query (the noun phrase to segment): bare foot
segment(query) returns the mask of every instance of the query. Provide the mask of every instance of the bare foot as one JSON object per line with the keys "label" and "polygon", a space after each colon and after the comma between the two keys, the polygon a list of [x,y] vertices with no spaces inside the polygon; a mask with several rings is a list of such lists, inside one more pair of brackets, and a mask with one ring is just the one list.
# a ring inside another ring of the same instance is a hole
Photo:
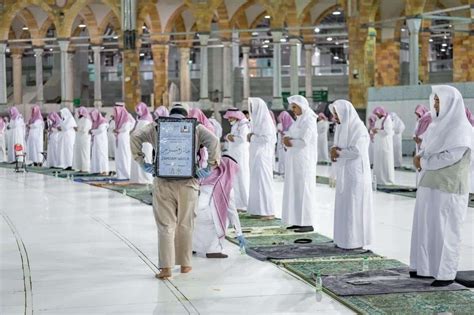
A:
{"label": "bare foot", "polygon": [[172,273],[171,268],[161,268],[160,271],[160,273],[155,275],[156,278],[159,279],[166,280],[166,279],[171,277],[172,275]]}
{"label": "bare foot", "polygon": [[271,216],[261,216],[261,220],[272,220],[276,217],[273,215],[269,215]]}
{"label": "bare foot", "polygon": [[191,266],[181,266],[181,273],[187,273],[191,272],[192,268]]}

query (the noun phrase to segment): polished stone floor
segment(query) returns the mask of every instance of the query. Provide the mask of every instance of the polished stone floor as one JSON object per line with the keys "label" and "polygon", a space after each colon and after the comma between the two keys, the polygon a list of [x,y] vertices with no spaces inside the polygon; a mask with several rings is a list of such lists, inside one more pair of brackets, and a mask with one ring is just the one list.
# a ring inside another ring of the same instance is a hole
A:
{"label": "polished stone floor", "polygon": [[[0,170],[0,314],[118,314],[231,314],[235,313],[256,314],[287,313],[310,314],[344,314],[352,312],[328,296],[318,302],[311,287],[275,265],[240,255],[236,246],[228,243],[225,250],[231,256],[225,260],[208,260],[196,257],[193,262],[194,272],[184,275],[178,273],[169,281],[156,280],[157,249],[156,230],[151,208],[135,200],[114,192],[62,179],[35,174],[17,174],[5,169]],[[375,193],[376,238],[371,248],[377,253],[408,262],[414,199],[382,193]],[[324,185],[318,185],[318,202],[315,225],[322,234],[332,237],[333,221],[334,190]],[[460,269],[474,269],[474,209],[469,209],[462,234]],[[281,214],[282,182],[276,179],[274,192],[277,205],[277,212]],[[397,182],[401,184],[414,183],[414,173],[397,172]],[[322,175],[328,168],[320,166],[317,171]]]}

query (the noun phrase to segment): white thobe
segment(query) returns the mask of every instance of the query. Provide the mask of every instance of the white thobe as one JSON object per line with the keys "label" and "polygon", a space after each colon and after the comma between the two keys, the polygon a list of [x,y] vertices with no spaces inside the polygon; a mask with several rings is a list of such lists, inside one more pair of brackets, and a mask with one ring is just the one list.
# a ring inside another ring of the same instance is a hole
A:
{"label": "white thobe", "polygon": [[314,123],[308,121],[306,124],[299,126],[298,121],[294,123],[287,132],[287,136],[291,138],[292,146],[287,148],[285,164],[285,177],[283,197],[282,216],[282,222],[286,225],[309,226],[314,225],[314,212],[316,208],[316,163],[318,156],[318,137],[316,119],[314,119]]}
{"label": "white thobe", "polygon": [[212,124],[214,128],[215,134],[218,138],[219,139],[221,139],[223,134],[223,130],[221,125],[217,120],[213,118],[209,118],[210,123]]}
{"label": "white thobe", "polygon": [[340,155],[336,163],[334,163],[336,171],[336,190],[334,220],[334,243],[339,247],[347,249],[351,249],[363,247],[371,244],[373,232],[373,208],[370,164],[368,154],[370,139],[368,135],[358,139],[355,147],[349,147],[340,151]]}
{"label": "white thobe", "polygon": [[325,120],[321,120],[317,123],[318,139],[318,162],[329,162],[328,141],[329,122]]}
{"label": "white thobe", "polygon": [[61,126],[61,130],[59,134],[58,155],[58,168],[65,168],[72,167],[73,163],[74,148],[76,133],[73,126],[65,126],[64,121],[61,121],[60,128]]}
{"label": "white thobe", "polygon": [[18,117],[17,119],[12,119],[9,124],[10,129],[8,143],[9,147],[8,148],[8,162],[15,162],[15,144],[21,144],[24,150],[26,149],[25,144],[25,126],[24,121],[22,117]]}
{"label": "white thobe", "polygon": [[120,130],[118,130],[117,139],[115,142],[116,144],[115,157],[116,171],[118,179],[130,179],[131,163],[131,155],[130,136],[130,132],[133,127],[133,123],[129,121],[124,123]]}
{"label": "white thobe", "polygon": [[381,130],[383,118],[377,120],[375,126],[378,130],[377,134],[375,134],[374,143],[374,160],[373,167],[377,180],[377,185],[390,185],[394,184],[395,173],[394,168],[393,139],[393,126],[392,121],[389,116],[385,121],[383,130]]}
{"label": "white thobe", "polygon": [[[433,277],[438,280],[453,280],[456,275],[459,259],[461,239],[461,229],[467,210],[469,194],[456,194],[425,187],[418,187],[416,199],[411,242],[410,267],[417,271],[417,275]],[[454,164],[462,159],[467,148],[462,147],[432,155],[428,157],[422,157],[421,162],[422,169],[420,177],[425,170],[438,170]]]}
{"label": "white thobe", "polygon": [[[200,254],[204,255],[210,253],[222,253],[224,237],[219,238],[218,236],[225,234],[219,222],[218,212],[212,195],[213,186],[209,185],[203,185],[200,187],[200,191],[194,224],[193,239],[193,250]],[[237,236],[242,235],[240,222],[235,204],[234,192],[232,189],[229,198],[229,205],[227,211],[227,222],[226,227],[230,224],[235,228]]]}
{"label": "white thobe", "polygon": [[74,148],[73,169],[78,170],[85,172],[90,172],[91,148],[91,136],[89,132],[92,128],[92,124],[91,120],[83,117],[78,120],[77,125],[76,139],[75,141]]}
{"label": "white thobe", "polygon": [[113,159],[115,158],[116,141],[116,137],[114,133],[115,125],[115,121],[113,120],[111,120],[109,124],[108,131],[107,130],[108,142],[108,156]]}
{"label": "white thobe", "polygon": [[58,167],[59,165],[59,137],[60,131],[56,128],[52,128],[48,135],[47,156],[47,163],[48,167]]}
{"label": "white thobe", "polygon": [[[472,152],[471,153],[470,173],[470,193],[474,193],[474,153]],[[472,147],[474,148],[474,128],[473,126],[473,130],[472,139],[473,143]]]}
{"label": "white thobe", "polygon": [[30,161],[34,163],[42,163],[43,159],[43,142],[44,122],[41,120],[36,120],[33,124],[29,125],[28,135],[26,143],[26,151],[27,155],[26,157],[27,161]]}
{"label": "white thobe", "polygon": [[108,145],[109,147],[107,130],[108,124],[103,122],[97,129],[91,129],[92,135],[92,147],[91,170],[92,173],[109,173]]}
{"label": "white thobe", "polygon": [[405,125],[401,119],[397,116],[393,122],[394,135],[393,136],[393,144],[394,162],[394,166],[397,167],[401,167],[403,163],[402,144],[402,136],[405,129]]}
{"label": "white thobe", "polygon": [[[130,175],[130,181],[134,183],[149,184],[153,184],[153,178],[152,174],[146,173],[140,165],[134,160],[132,160],[131,170]],[[149,143],[143,143],[142,147],[142,151],[144,155],[144,159],[145,163],[152,163],[153,146]],[[138,120],[133,132],[138,132],[151,123],[150,121],[144,120]]]}
{"label": "white thobe", "polygon": [[286,155],[285,148],[283,144],[283,138],[285,134],[282,130],[282,126],[280,122],[277,126],[278,131],[279,131],[277,135],[277,150],[276,148],[278,162],[276,168],[276,172],[281,175],[284,175],[285,171],[285,161]]}
{"label": "white thobe", "polygon": [[[0,129],[0,162],[5,162],[7,161],[6,148],[6,123],[2,129]],[[0,119],[2,119],[1,117]]]}
{"label": "white thobe", "polygon": [[269,135],[262,135],[252,134],[250,145],[250,175],[249,193],[248,212],[254,215],[269,216],[274,215],[275,209],[273,191],[273,172],[275,149],[275,141],[273,137]]}
{"label": "white thobe", "polygon": [[233,187],[235,194],[235,201],[237,209],[242,210],[247,210],[248,204],[250,179],[249,160],[249,144],[247,140],[247,136],[250,131],[250,127],[248,121],[239,121],[234,124],[231,129],[231,133],[234,138],[234,142],[228,141],[228,155],[235,159],[239,166],[239,171],[235,177]]}

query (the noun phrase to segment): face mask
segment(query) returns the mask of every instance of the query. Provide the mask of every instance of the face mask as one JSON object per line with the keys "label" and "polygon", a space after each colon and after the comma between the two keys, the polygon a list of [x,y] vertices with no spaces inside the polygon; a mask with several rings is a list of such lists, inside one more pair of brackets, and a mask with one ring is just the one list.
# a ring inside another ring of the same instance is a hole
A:
{"label": "face mask", "polygon": [[233,121],[229,121],[229,122],[231,126],[235,125],[236,121],[234,119]]}

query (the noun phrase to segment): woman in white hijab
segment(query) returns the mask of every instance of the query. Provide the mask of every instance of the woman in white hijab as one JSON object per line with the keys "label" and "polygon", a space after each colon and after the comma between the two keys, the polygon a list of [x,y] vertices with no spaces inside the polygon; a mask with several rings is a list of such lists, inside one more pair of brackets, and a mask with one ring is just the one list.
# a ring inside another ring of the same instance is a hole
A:
{"label": "woman in white hijab", "polygon": [[59,142],[58,146],[59,150],[57,160],[58,158],[58,167],[65,169],[72,169],[74,148],[76,134],[75,129],[77,125],[75,120],[68,108],[61,108],[60,113],[62,119],[60,125],[57,129],[60,131],[59,136]]}
{"label": "woman in white hijab", "polygon": [[275,127],[266,104],[261,98],[249,98],[251,121],[251,133],[247,135],[250,143],[250,179],[249,194],[248,213],[255,215],[260,216],[264,219],[273,219],[275,209],[273,193],[273,169],[276,139]]}
{"label": "woman in white hijab", "polygon": [[410,272],[411,277],[434,277],[435,281],[431,285],[436,287],[450,285],[456,276],[459,259],[459,249],[461,242],[461,229],[467,210],[469,195],[469,172],[472,141],[472,128],[465,114],[465,108],[462,96],[458,90],[449,85],[432,86],[431,109],[433,120],[425,134],[419,153],[414,159],[414,165],[421,172],[418,186],[412,232],[410,266],[414,271]]}
{"label": "woman in white hijab", "polygon": [[331,159],[336,170],[336,188],[334,222],[334,242],[338,247],[346,249],[357,249],[371,244],[373,232],[373,206],[371,182],[371,173],[369,157],[369,150],[370,136],[364,124],[360,119],[352,104],[345,100],[338,100],[329,106],[337,124],[334,145],[331,149]]}
{"label": "woman in white hijab", "polygon": [[316,164],[318,152],[318,133],[316,115],[310,107],[306,97],[295,95],[288,98],[288,102],[292,110],[296,117],[296,120],[291,126],[283,139],[283,143],[286,149],[285,164],[285,179],[284,183],[282,220],[285,225],[290,225],[289,229],[295,229],[295,232],[309,232],[314,231],[313,225],[314,221],[314,212],[316,208]]}

